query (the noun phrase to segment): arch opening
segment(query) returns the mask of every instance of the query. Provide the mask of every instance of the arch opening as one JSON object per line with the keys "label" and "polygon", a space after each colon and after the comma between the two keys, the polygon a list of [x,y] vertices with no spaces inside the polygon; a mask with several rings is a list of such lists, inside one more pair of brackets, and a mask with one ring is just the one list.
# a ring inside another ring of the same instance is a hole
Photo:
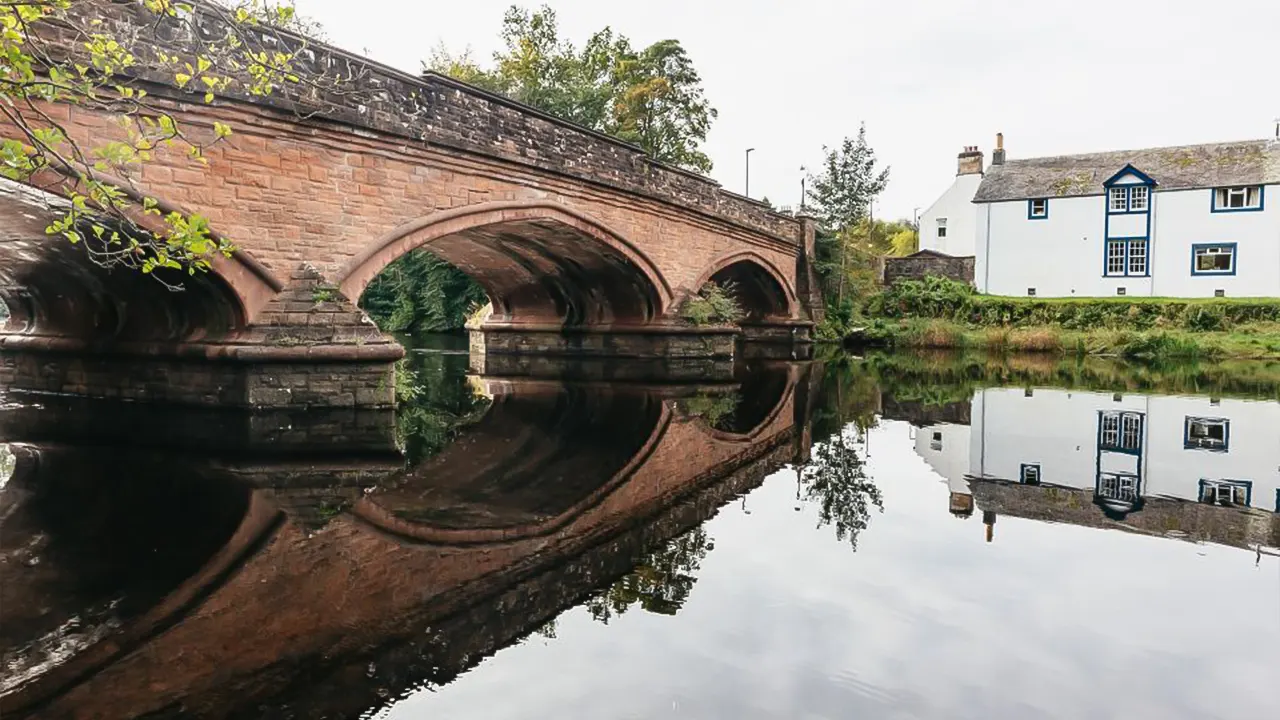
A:
{"label": "arch opening", "polygon": [[599,223],[552,203],[488,203],[436,214],[401,227],[374,243],[367,252],[355,258],[343,272],[339,287],[347,298],[362,298],[371,286],[382,293],[378,277],[388,266],[416,250],[427,252],[471,278],[481,287],[494,309],[489,324],[573,328],[644,325],[665,314],[671,296],[657,271],[645,256]]}
{"label": "arch opening", "polygon": [[742,259],[724,266],[710,276],[709,280],[725,288],[743,310],[743,323],[759,323],[769,320],[784,319],[790,316],[790,302],[785,288],[771,272],[754,260]]}
{"label": "arch opening", "polygon": [[[0,331],[74,339],[97,343],[116,341],[186,341],[234,335],[248,324],[246,305],[221,270],[240,272],[236,261],[216,262],[214,271],[191,274],[163,269],[149,276],[131,268],[105,266],[95,262],[81,246],[45,232],[50,222],[60,216],[60,198],[10,182],[0,183],[0,305]],[[81,231],[86,239],[94,236],[88,226]]]}

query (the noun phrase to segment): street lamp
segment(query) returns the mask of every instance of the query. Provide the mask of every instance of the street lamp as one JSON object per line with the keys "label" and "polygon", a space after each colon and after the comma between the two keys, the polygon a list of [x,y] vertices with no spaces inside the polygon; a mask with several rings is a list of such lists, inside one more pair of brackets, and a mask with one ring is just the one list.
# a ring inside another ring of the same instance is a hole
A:
{"label": "street lamp", "polygon": [[750,155],[754,150],[756,148],[748,148],[745,152],[745,181],[744,196],[750,197],[749,187],[750,173]]}
{"label": "street lamp", "polygon": [[800,172],[802,173],[801,182],[801,188],[800,209],[802,215],[805,211],[806,191],[806,177],[807,169],[803,164],[800,168]]}

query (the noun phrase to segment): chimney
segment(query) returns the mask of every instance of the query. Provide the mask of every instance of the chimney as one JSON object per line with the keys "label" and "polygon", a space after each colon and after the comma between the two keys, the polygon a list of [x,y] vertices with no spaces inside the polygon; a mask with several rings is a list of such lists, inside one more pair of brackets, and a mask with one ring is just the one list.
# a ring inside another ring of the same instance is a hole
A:
{"label": "chimney", "polygon": [[1004,165],[1006,156],[1003,141],[1003,133],[997,133],[996,140],[996,148],[993,152],[992,161],[992,165]]}
{"label": "chimney", "polygon": [[984,167],[984,156],[977,146],[966,146],[958,156],[958,170],[957,175],[961,175],[982,174]]}

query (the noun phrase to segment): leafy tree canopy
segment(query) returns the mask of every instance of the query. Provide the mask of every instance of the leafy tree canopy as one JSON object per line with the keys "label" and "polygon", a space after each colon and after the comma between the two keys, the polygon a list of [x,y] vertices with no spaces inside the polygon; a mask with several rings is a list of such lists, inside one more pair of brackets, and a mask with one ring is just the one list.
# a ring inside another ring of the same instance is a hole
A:
{"label": "leafy tree canopy", "polygon": [[607,27],[594,33],[580,49],[560,35],[555,11],[545,5],[535,12],[513,5],[505,14],[501,32],[504,48],[494,54],[492,67],[482,67],[465,51],[457,55],[439,46],[424,65],[426,69],[496,92],[548,113],[638,145],[658,161],[701,172],[711,171],[710,158],[700,150],[717,112],[706,100],[700,77],[680,41],[667,38],[637,51],[626,37]]}

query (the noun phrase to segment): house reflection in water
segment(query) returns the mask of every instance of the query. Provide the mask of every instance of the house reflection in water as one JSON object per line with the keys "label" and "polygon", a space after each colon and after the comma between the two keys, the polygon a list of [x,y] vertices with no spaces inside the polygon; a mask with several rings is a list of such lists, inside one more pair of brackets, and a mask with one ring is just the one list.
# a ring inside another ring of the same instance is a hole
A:
{"label": "house reflection in water", "polygon": [[977,391],[969,404],[969,425],[957,422],[930,425],[916,430],[915,450],[949,484],[951,513],[967,518],[980,508],[989,528],[998,514],[1092,526],[1107,526],[1244,547],[1280,545],[1280,407],[1278,403],[1204,397],[1126,395],[1046,389],[991,388]]}

